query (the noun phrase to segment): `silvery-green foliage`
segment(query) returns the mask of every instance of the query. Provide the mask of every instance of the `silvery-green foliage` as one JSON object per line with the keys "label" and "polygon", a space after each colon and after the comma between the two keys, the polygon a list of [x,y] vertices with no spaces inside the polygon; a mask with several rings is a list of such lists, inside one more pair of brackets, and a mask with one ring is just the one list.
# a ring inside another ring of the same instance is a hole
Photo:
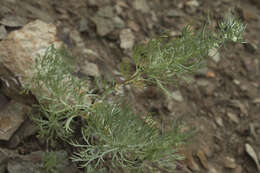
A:
{"label": "silvery-green foliage", "polygon": [[241,43],[242,41],[242,35],[246,26],[233,16],[229,14],[223,21],[219,23],[219,30],[213,30],[206,26],[205,26],[199,30],[193,30],[191,26],[187,26],[183,29],[180,37],[171,37],[166,34],[157,38],[151,39],[147,43],[136,46],[133,52],[133,56],[136,67],[136,71],[127,81],[128,83],[133,82],[140,81],[146,84],[157,84],[161,88],[165,90],[165,85],[171,83],[175,82],[186,74],[191,73],[201,68],[211,49],[219,49],[225,43],[229,41]]}
{"label": "silvery-green foliage", "polygon": [[116,90],[118,86],[124,86],[128,84],[140,85],[155,84],[166,92],[165,86],[200,68],[211,49],[218,49],[225,43],[229,41],[238,42],[242,42],[242,36],[245,26],[238,20],[229,15],[224,21],[219,24],[219,32],[213,31],[206,27],[196,31],[190,26],[185,27],[182,32],[180,37],[172,38],[167,35],[152,39],[147,44],[143,44],[135,47],[133,54],[133,58],[135,63],[135,71],[130,71],[131,65],[127,64],[122,66],[122,70],[129,70],[124,72],[125,80],[121,83],[106,84],[99,81],[96,82],[98,86],[105,86],[104,92],[104,96],[98,96],[92,93],[87,82],[78,78],[73,75],[73,67],[68,62],[69,58],[63,49],[57,49],[50,47],[46,52],[44,56],[38,59],[34,76],[28,84],[27,89],[38,93],[37,98],[39,102],[38,107],[42,116],[31,116],[40,128],[39,134],[53,144],[59,139],[73,147],[74,153],[71,159],[76,162],[82,167],[94,170],[102,170],[106,165],[128,169],[143,170],[152,165],[159,169],[174,169],[174,161],[183,158],[177,153],[178,149],[183,143],[187,136],[180,132],[180,126],[174,124],[171,129],[165,130],[157,127],[151,117],[138,115],[126,105],[107,102],[106,98]]}

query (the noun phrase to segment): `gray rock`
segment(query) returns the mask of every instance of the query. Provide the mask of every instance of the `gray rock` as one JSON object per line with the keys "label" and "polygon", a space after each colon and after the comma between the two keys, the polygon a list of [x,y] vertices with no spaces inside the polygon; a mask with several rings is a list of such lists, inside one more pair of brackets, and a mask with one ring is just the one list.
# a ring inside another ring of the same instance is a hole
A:
{"label": "gray rock", "polygon": [[39,164],[35,164],[30,161],[25,161],[19,158],[13,158],[8,161],[7,169],[8,173],[45,173],[45,171],[41,168]]}
{"label": "gray rock", "polygon": [[209,81],[206,79],[201,78],[201,79],[196,80],[197,84],[200,86],[208,86],[209,85]]}
{"label": "gray rock", "polygon": [[125,29],[121,30],[119,37],[120,35],[120,47],[124,49],[128,49],[131,50],[133,48],[134,44],[135,37],[131,30],[132,29]]}
{"label": "gray rock", "polygon": [[95,23],[97,28],[97,32],[99,36],[104,36],[106,35],[115,29],[115,26],[112,20],[110,19],[109,19],[102,17],[98,16],[94,16],[92,19],[94,23]]}
{"label": "gray rock", "polygon": [[86,60],[85,59],[84,65],[81,65],[80,71],[85,75],[96,77],[100,77],[101,75],[97,65],[93,63],[89,62]]}
{"label": "gray rock", "polygon": [[143,13],[147,13],[150,12],[150,8],[146,0],[135,0],[133,3],[134,8],[137,10],[139,10],[143,12]]}
{"label": "gray rock", "polygon": [[223,163],[225,168],[235,169],[237,166],[236,162],[234,158],[230,157],[226,156],[228,157],[226,157],[223,159]]}
{"label": "gray rock", "polygon": [[3,26],[14,27],[19,27],[23,26],[27,23],[27,19],[19,16],[15,16],[9,15],[10,16],[5,16],[1,21],[0,19],[0,24],[5,25]]}
{"label": "gray rock", "polygon": [[0,113],[0,139],[8,141],[14,133],[20,126],[23,123],[26,118],[26,117],[30,110],[30,107],[27,106],[22,104],[15,101],[11,101]]}
{"label": "gray rock", "polygon": [[[51,152],[47,152],[39,151],[33,152],[27,155],[22,155],[16,154],[11,150],[6,150],[3,154],[9,153],[8,157],[9,157],[8,163],[7,167],[8,173],[38,173],[55,172],[60,173],[58,172],[69,173],[78,173],[78,170],[76,166],[69,161],[69,157],[66,151],[61,150],[59,151]],[[1,162],[1,155],[0,157],[0,164]]]}
{"label": "gray rock", "polygon": [[7,163],[8,158],[6,154],[0,151],[0,173],[5,173],[5,171]]}
{"label": "gray rock", "polygon": [[23,123],[19,129],[11,138],[8,143],[8,148],[16,148],[21,142],[22,141],[26,138],[33,135],[39,130],[36,124],[28,118],[29,119],[26,119],[24,123]]}
{"label": "gray rock", "polygon": [[[46,172],[48,168],[50,172],[51,169],[53,173],[54,172],[58,172],[57,173],[61,172],[66,173],[77,173],[78,171],[77,167],[68,160],[69,157],[66,151],[60,150],[61,151],[48,152],[44,153],[42,152],[36,153],[34,157],[31,156],[30,159],[33,160],[35,156],[39,158],[40,155],[41,161],[41,166],[45,171]],[[46,166],[48,165],[49,167]],[[49,166],[52,165],[51,167]]]}
{"label": "gray rock", "polygon": [[42,10],[31,5],[29,3],[25,3],[19,2],[22,7],[33,14],[32,17],[35,17],[33,18],[38,19],[48,23],[54,23],[55,19],[53,14],[52,16],[48,13],[50,12],[46,10]]}
{"label": "gray rock", "polygon": [[223,121],[221,117],[216,117],[215,120],[218,126],[219,125],[221,127],[223,127],[224,126]]}
{"label": "gray rock", "polygon": [[117,16],[113,18],[114,23],[115,27],[121,29],[125,27],[125,22],[119,17]]}
{"label": "gray rock", "polygon": [[245,146],[245,150],[247,153],[252,159],[255,163],[258,171],[260,172],[260,165],[259,160],[256,153],[253,148],[250,144],[246,143]]}
{"label": "gray rock", "polygon": [[102,6],[110,4],[112,2],[109,0],[87,0],[88,5],[93,6]]}
{"label": "gray rock", "polygon": [[1,91],[0,94],[0,110],[2,110],[8,105],[9,101],[9,100]]}
{"label": "gray rock", "polygon": [[88,21],[89,20],[82,18],[79,23],[79,24],[78,28],[79,32],[83,32],[88,31],[89,27],[88,26]]}
{"label": "gray rock", "polygon": [[114,11],[113,7],[109,6],[105,6],[105,7],[100,8],[97,13],[97,17],[98,16],[106,18],[113,18],[115,14],[114,15]]}
{"label": "gray rock", "polygon": [[198,7],[199,6],[199,2],[196,0],[190,0],[188,1],[184,4],[190,7]]}
{"label": "gray rock", "polygon": [[171,95],[174,100],[181,102],[183,101],[183,97],[180,91],[178,90],[173,92],[172,91]]}
{"label": "gray rock", "polygon": [[4,26],[2,25],[0,25],[0,40],[6,37],[7,36],[7,32]]}
{"label": "gray rock", "polygon": [[229,119],[233,122],[237,124],[239,123],[239,117],[237,115],[230,112],[228,112],[227,115]]}
{"label": "gray rock", "polygon": [[168,17],[181,17],[185,16],[185,13],[180,10],[172,9],[168,11],[167,14]]}

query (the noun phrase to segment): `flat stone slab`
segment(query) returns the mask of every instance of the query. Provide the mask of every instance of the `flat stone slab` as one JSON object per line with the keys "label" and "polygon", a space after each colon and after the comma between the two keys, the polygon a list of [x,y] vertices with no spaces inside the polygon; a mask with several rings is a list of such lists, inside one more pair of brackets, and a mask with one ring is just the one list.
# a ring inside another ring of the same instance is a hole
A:
{"label": "flat stone slab", "polygon": [[7,104],[7,106],[0,111],[0,140],[3,140],[8,141],[16,130],[17,130],[24,121],[26,118],[26,117],[30,110],[30,107],[23,104],[19,103],[15,101],[9,101],[11,102]]}

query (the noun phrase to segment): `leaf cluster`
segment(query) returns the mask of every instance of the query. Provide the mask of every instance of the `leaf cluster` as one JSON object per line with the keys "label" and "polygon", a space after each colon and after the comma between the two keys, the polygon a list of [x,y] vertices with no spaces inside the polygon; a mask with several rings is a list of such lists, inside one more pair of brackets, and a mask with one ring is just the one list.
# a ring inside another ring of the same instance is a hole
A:
{"label": "leaf cluster", "polygon": [[162,132],[151,123],[147,123],[149,117],[145,117],[142,119],[137,115],[132,112],[130,108],[124,105],[111,105],[102,103],[97,105],[92,115],[87,118],[87,128],[82,128],[82,134],[85,144],[71,143],[74,147],[78,148],[78,152],[75,153],[72,158],[73,161],[81,162],[81,167],[87,167],[88,164],[94,164],[96,167],[103,164],[107,161],[108,162],[115,167],[121,167],[135,169],[141,169],[147,166],[146,163],[151,163],[159,165],[163,167],[172,167],[174,161],[183,158],[177,153],[177,148],[182,144],[186,136],[179,131],[179,126],[174,126],[166,132]]}
{"label": "leaf cluster", "polygon": [[245,29],[245,25],[237,19],[231,15],[228,15],[223,21],[219,23],[219,30],[214,30],[206,26],[196,31],[192,29],[192,27],[188,25],[182,31],[181,36],[173,38],[166,34],[157,38],[151,39],[146,44],[142,44],[135,47],[133,53],[133,58],[136,65],[136,70],[134,74],[126,80],[129,83],[134,83],[140,81],[146,84],[155,84],[165,91],[165,85],[171,83],[175,82],[181,78],[186,74],[189,74],[201,68],[205,63],[205,58],[207,58],[210,50],[213,49],[217,51],[223,44],[229,41],[242,43],[242,35]]}
{"label": "leaf cluster", "polygon": [[65,60],[70,58],[67,52],[64,48],[58,49],[54,48],[54,46],[50,46],[46,51],[44,55],[36,60],[35,73],[32,79],[27,82],[26,89],[32,91],[37,97],[39,104],[35,105],[41,113],[41,116],[31,115],[31,119],[33,119],[38,125],[40,129],[39,134],[42,137],[46,138],[47,142],[54,145],[58,139],[67,140],[72,136],[72,130],[70,126],[73,122],[73,118],[81,116],[82,113],[81,109],[88,109],[91,103],[91,99],[96,97],[88,88],[87,82],[79,79],[72,74],[73,70],[73,66]]}

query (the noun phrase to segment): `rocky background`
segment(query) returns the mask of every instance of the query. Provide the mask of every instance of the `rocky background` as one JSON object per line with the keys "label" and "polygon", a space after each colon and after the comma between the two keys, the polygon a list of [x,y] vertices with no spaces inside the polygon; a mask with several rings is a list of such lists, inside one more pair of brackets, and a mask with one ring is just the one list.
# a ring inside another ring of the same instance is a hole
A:
{"label": "rocky background", "polygon": [[[213,1],[203,0],[72,0],[68,1],[56,0],[33,1],[29,0],[0,0],[0,23],[1,57],[14,57],[9,62],[16,74],[29,74],[21,69],[12,66],[17,58],[28,55],[29,51],[24,52],[20,50],[27,50],[26,44],[34,47],[39,52],[44,45],[42,40],[54,42],[56,37],[64,42],[75,58],[73,61],[78,65],[77,73],[81,76],[102,77],[109,81],[113,79],[120,79],[120,63],[125,61],[131,62],[131,52],[135,44],[141,43],[168,30],[172,36],[178,36],[185,25],[190,24],[196,28],[203,26],[209,14],[212,18],[212,26],[216,26],[218,21],[232,8],[247,25],[244,37],[247,43],[238,45],[228,45],[220,51],[209,55],[207,67],[190,77],[188,82],[182,82],[173,86],[169,86],[173,98],[166,98],[161,92],[152,87],[148,88],[144,91],[129,90],[127,94],[132,100],[136,108],[153,114],[155,119],[166,122],[170,120],[181,119],[187,128],[195,127],[197,132],[181,152],[187,157],[184,161],[177,163],[178,173],[251,173],[260,172],[259,160],[260,156],[260,58],[259,54],[260,38],[260,0],[217,0]],[[8,74],[1,65],[0,116],[0,173],[26,173],[45,172],[41,164],[44,157],[44,149],[41,142],[35,134],[38,128],[28,119],[27,114],[30,110],[30,104],[34,101],[20,102],[32,97],[24,98],[14,95],[15,91],[7,91],[5,86],[17,83],[15,79],[4,78]],[[61,150],[55,154],[61,160],[57,166],[63,172],[81,172],[67,160],[69,154]],[[46,24],[53,23],[44,29],[45,25],[36,22],[37,27],[32,27],[26,30],[24,26],[38,19]],[[36,40],[30,39],[30,34],[42,29],[48,33],[39,32],[35,35]],[[55,31],[47,29],[55,26]],[[27,62],[18,65],[25,67]],[[56,34],[49,36],[50,31]],[[22,37],[16,33],[22,33]]]}

